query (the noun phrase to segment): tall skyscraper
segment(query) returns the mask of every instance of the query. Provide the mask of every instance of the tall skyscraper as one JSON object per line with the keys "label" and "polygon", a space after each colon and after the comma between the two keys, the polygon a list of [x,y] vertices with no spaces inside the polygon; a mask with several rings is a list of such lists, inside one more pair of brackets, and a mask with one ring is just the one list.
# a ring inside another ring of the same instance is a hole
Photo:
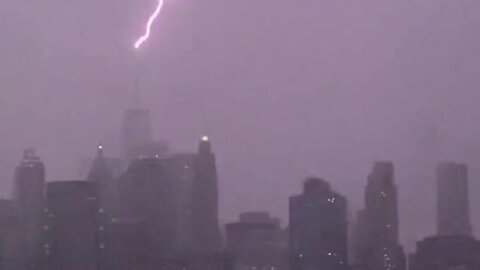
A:
{"label": "tall skyscraper", "polygon": [[374,164],[373,170],[369,176],[365,194],[365,199],[366,207],[361,216],[359,221],[364,232],[357,232],[364,236],[359,238],[367,243],[357,243],[363,249],[360,253],[363,260],[361,263],[366,269],[373,270],[404,270],[406,262],[403,248],[399,243],[399,228],[398,213],[397,190],[394,180],[394,168],[392,163],[388,162],[378,162]]}
{"label": "tall skyscraper", "polygon": [[141,156],[145,154],[147,146],[153,142],[153,135],[151,122],[149,112],[148,110],[137,108],[139,109],[130,109],[125,112],[122,122],[121,131],[123,151],[126,159],[130,161]]}
{"label": "tall skyscraper", "polygon": [[437,168],[436,175],[437,173],[437,230],[439,235],[472,235],[472,228],[470,220],[469,207],[468,184],[468,178],[467,165],[450,162],[440,164]]}
{"label": "tall skyscraper", "polygon": [[437,177],[437,208],[438,234],[434,236],[428,237],[421,241],[417,242],[416,252],[410,255],[409,264],[411,270],[448,270],[452,269],[469,270],[473,270],[480,269],[480,241],[476,240],[472,235],[469,212],[467,173],[467,166],[463,164],[451,163],[443,163],[438,166],[436,171]]}
{"label": "tall skyscraper", "polygon": [[177,215],[177,234],[176,245],[178,250],[183,253],[191,253],[194,245],[193,232],[193,211],[192,207],[193,203],[193,186],[195,179],[195,170],[194,168],[197,155],[193,153],[177,153],[169,156],[165,161],[168,174],[176,191],[175,202],[175,207]]}
{"label": "tall skyscraper", "polygon": [[103,152],[104,150],[102,146],[98,146],[97,154],[93,162],[87,177],[87,180],[95,183],[98,189],[99,201],[98,203],[101,210],[105,212],[107,216],[112,217],[116,215],[118,211],[118,184],[117,180],[114,176],[105,157]]}
{"label": "tall skyscraper", "polygon": [[43,216],[44,200],[45,178],[45,168],[41,160],[35,153],[33,149],[26,149],[21,162],[16,169],[15,173],[14,194],[14,199],[17,208],[19,220],[19,227],[22,232],[22,251],[27,268],[30,268],[37,264],[40,257],[41,247],[41,237],[43,230]]}
{"label": "tall skyscraper", "polygon": [[121,202],[121,212],[120,219],[130,223],[134,222],[143,227],[148,238],[143,248],[140,252],[145,260],[144,264],[145,270],[154,269],[161,269],[167,262],[166,260],[173,254],[175,247],[177,220],[175,204],[175,198],[177,194],[171,179],[168,175],[164,159],[158,158],[142,158],[133,160],[125,174],[121,180],[120,186]]}
{"label": "tall skyscraper", "polygon": [[203,252],[210,252],[218,250],[222,247],[218,216],[218,180],[215,160],[215,156],[211,148],[211,143],[208,137],[204,136],[200,141],[197,156],[194,164],[195,178],[193,185],[192,206],[193,238],[196,245],[195,250]]}
{"label": "tall skyscraper", "polygon": [[289,216],[290,214],[290,245],[290,269],[301,270],[343,270],[348,268],[347,255],[347,201],[345,197],[332,190],[329,183],[321,179],[315,178],[310,178],[305,181],[303,194],[290,197]]}
{"label": "tall skyscraper", "polygon": [[47,206],[45,214],[47,221],[45,225],[46,235],[46,240],[44,245],[45,263],[45,269],[52,270],[97,270],[99,265],[99,260],[102,251],[105,247],[103,242],[99,241],[99,215],[98,198],[96,183],[88,181],[61,181],[57,182],[52,182],[47,184]]}

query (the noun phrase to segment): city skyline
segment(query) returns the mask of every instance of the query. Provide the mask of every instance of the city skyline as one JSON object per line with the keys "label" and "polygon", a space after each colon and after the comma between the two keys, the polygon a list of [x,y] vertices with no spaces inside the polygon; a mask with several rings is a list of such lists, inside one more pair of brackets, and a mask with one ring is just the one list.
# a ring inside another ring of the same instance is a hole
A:
{"label": "city skyline", "polygon": [[[55,0],[42,2],[6,0],[0,15],[0,33],[3,37],[0,46],[0,79],[3,97],[0,112],[2,151],[0,158],[0,192],[5,198],[13,189],[13,172],[25,147],[34,146],[47,165],[47,180],[76,179],[82,159],[93,158],[98,144],[102,143],[108,156],[117,156],[121,139],[118,133],[122,114],[135,103],[135,79],[141,73],[141,105],[150,110],[155,138],[169,143],[173,152],[190,152],[203,134],[208,134],[215,145],[220,186],[220,215],[223,223],[235,220],[240,212],[255,210],[260,205],[273,215],[287,220],[288,203],[285,198],[300,191],[300,184],[306,175],[317,175],[331,182],[336,189],[350,199],[352,212],[363,207],[364,179],[376,160],[390,160],[395,164],[399,198],[400,238],[408,250],[412,250],[416,242],[435,231],[436,199],[434,170],[438,160],[448,160],[469,164],[471,194],[480,193],[480,148],[477,141],[480,128],[476,123],[480,115],[477,105],[479,82],[475,72],[478,68],[478,1],[424,0],[390,1],[370,0],[352,3],[330,0],[295,3],[284,0],[249,1],[230,4],[220,0],[192,1],[169,1],[154,27],[152,37],[138,56],[132,47],[132,39],[144,30],[145,19],[154,9],[156,1],[121,0],[114,2],[82,1],[63,5]],[[480,214],[472,211],[471,220],[475,235],[479,232]],[[480,198],[471,195],[471,205],[480,204]]]}

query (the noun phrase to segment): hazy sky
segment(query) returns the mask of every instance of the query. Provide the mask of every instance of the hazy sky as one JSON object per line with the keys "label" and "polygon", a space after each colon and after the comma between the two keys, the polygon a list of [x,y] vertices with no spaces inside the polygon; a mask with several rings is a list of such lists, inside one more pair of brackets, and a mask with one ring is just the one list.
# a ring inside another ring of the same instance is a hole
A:
{"label": "hazy sky", "polygon": [[435,210],[433,169],[438,159],[469,162],[474,227],[480,232],[480,217],[476,208],[480,201],[480,44],[480,2],[476,0],[246,0],[236,1],[214,0],[167,0],[162,16],[154,25],[152,36],[139,53],[133,50],[133,42],[142,32],[146,18],[153,10],[157,0],[64,1],[60,0],[2,0],[0,7],[0,123],[2,194],[10,195],[13,171],[25,146],[35,146],[47,165],[49,180],[77,178],[80,161],[93,153],[98,142],[105,141],[109,153],[117,154],[116,136],[122,112],[132,105],[134,78],[141,74],[143,105],[151,110],[157,137],[168,140],[174,150],[193,151],[201,135],[209,134],[218,157],[220,179],[222,220],[232,220],[240,211],[264,209],[286,219],[288,196],[300,191],[303,179],[311,173],[323,177],[350,199],[352,212],[363,205],[363,192],[367,175],[375,160],[392,160],[395,164],[400,196],[402,238],[409,247],[418,239],[434,232]]}

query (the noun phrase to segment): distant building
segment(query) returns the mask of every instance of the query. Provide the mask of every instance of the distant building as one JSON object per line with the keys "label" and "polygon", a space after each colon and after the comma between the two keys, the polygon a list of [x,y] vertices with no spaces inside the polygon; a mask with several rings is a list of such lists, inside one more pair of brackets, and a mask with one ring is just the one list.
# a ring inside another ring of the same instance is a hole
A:
{"label": "distant building", "polygon": [[119,208],[118,195],[118,179],[114,175],[108,163],[108,159],[104,155],[104,151],[102,146],[98,146],[97,154],[92,164],[89,172],[87,176],[87,180],[96,183],[98,190],[99,194],[98,200],[98,204],[101,210],[104,211],[105,215],[110,218],[114,217],[118,215]]}
{"label": "distant building", "polygon": [[4,270],[15,269],[26,269],[26,260],[24,251],[25,247],[25,237],[23,228],[21,226],[17,209],[16,204],[13,200],[2,199],[0,202],[0,269]]}
{"label": "distant building", "polygon": [[211,148],[211,143],[208,137],[204,136],[200,141],[197,156],[194,165],[195,179],[193,184],[192,205],[193,239],[193,243],[197,246],[193,247],[196,252],[211,252],[220,250],[222,246],[218,215],[218,179],[215,160],[215,156]]}
{"label": "distant building", "polygon": [[195,179],[195,163],[197,156],[195,153],[183,153],[181,154],[172,154],[165,160],[168,177],[170,178],[174,187],[173,189],[176,190],[176,195],[174,199],[175,203],[175,210],[177,214],[176,249],[180,252],[185,253],[189,253],[193,252],[194,242],[193,235],[194,231],[193,212],[193,187]]}
{"label": "distant building", "polygon": [[44,204],[45,182],[45,169],[44,165],[40,159],[35,153],[33,149],[27,149],[24,154],[21,162],[15,170],[14,191],[14,200],[18,213],[19,223],[18,225],[22,235],[22,251],[25,263],[25,267],[30,269],[39,263],[41,248],[41,240],[43,229],[43,214]]}
{"label": "distant building", "polygon": [[472,228],[470,220],[469,209],[468,182],[468,176],[467,167],[465,164],[451,163],[443,163],[438,166],[436,171],[437,177],[437,230],[439,235],[472,235]]}
{"label": "distant building", "polygon": [[[103,261],[102,259],[103,267],[99,270],[134,270],[155,269],[153,264],[152,256],[155,256],[155,254],[153,239],[150,237],[147,223],[136,220],[119,220],[115,219],[105,226],[105,247],[106,245]],[[163,269],[159,267],[158,269]]]}
{"label": "distant building", "polygon": [[284,255],[287,248],[280,225],[279,219],[272,218],[267,212],[253,212],[241,214],[238,222],[230,223],[226,225],[226,249],[228,253],[233,255],[236,270],[249,270],[253,269],[262,270],[274,270],[287,269],[285,264]]}
{"label": "distant building", "polygon": [[343,270],[348,269],[347,238],[347,201],[345,197],[332,190],[329,183],[321,179],[315,178],[310,178],[305,181],[303,194],[291,197],[289,210],[290,216],[290,233],[289,237],[290,263],[290,269],[301,270]]}
{"label": "distant building", "polygon": [[175,198],[178,193],[168,174],[164,159],[158,158],[141,158],[133,160],[125,174],[120,181],[121,207],[120,220],[126,220],[133,223],[143,224],[142,225],[148,237],[148,241],[141,251],[147,259],[144,263],[146,268],[142,270],[157,269],[163,269],[167,263],[168,259],[175,253],[176,240],[177,214],[175,204]]}
{"label": "distant building", "polygon": [[397,189],[394,180],[394,168],[392,163],[388,162],[377,162],[374,166],[373,170],[369,176],[365,194],[366,208],[359,214],[357,222],[355,253],[356,262],[355,263],[360,269],[377,270],[402,270],[406,269],[406,261],[403,249],[399,242],[399,230]]}
{"label": "distant building", "polygon": [[45,214],[47,221],[45,225],[46,238],[44,243],[45,269],[52,270],[97,270],[99,266],[102,251],[105,247],[105,244],[99,240],[100,227],[98,222],[100,213],[98,205],[98,197],[96,183],[87,181],[61,181],[57,182],[52,182],[47,184],[47,206]]}
{"label": "distant building", "polygon": [[417,243],[417,251],[410,256],[409,265],[410,265],[409,270],[476,270],[480,269],[480,241],[476,240],[472,237],[467,235],[445,235],[441,236],[437,236],[429,237]]}

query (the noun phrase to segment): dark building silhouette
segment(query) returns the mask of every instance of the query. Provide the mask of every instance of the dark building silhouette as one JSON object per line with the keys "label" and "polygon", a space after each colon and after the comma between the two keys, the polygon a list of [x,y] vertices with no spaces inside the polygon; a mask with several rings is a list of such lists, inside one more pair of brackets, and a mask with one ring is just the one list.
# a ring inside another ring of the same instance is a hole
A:
{"label": "dark building silhouette", "polygon": [[101,211],[103,211],[107,217],[111,218],[116,216],[118,213],[119,204],[118,201],[118,179],[116,179],[108,163],[107,159],[104,155],[104,151],[102,146],[98,146],[97,154],[92,164],[86,180],[96,183],[98,190],[98,203]]}
{"label": "dark building silhouette", "polygon": [[416,252],[410,255],[409,266],[409,270],[472,270],[480,269],[480,242],[471,235],[472,231],[470,221],[468,194],[467,171],[467,165],[449,162],[440,164],[437,168],[436,172],[437,176],[437,208],[438,234],[434,236],[428,237],[417,243]]}
{"label": "dark building silhouette", "polygon": [[120,186],[121,200],[121,213],[119,222],[128,222],[132,226],[141,226],[148,239],[139,251],[145,259],[144,264],[144,270],[153,269],[168,269],[169,259],[174,255],[175,249],[177,215],[175,205],[175,197],[177,193],[166,168],[164,159],[158,158],[142,158],[133,160],[127,171],[121,180]]}
{"label": "dark building silhouette", "polygon": [[290,269],[301,270],[341,270],[348,269],[347,238],[347,201],[344,196],[337,193],[332,190],[329,183],[321,179],[315,178],[311,178],[305,181],[303,194],[290,197],[289,216],[290,222],[289,229]]}
{"label": "dark building silhouette", "polygon": [[176,249],[180,252],[185,253],[189,253],[193,252],[194,242],[193,235],[194,231],[193,226],[193,186],[195,179],[195,163],[197,155],[192,153],[184,153],[180,154],[172,154],[165,160],[167,171],[176,191],[175,202],[175,210],[177,214]]}
{"label": "dark building silhouette", "polygon": [[215,159],[215,156],[211,148],[211,144],[208,137],[204,136],[200,142],[197,156],[195,160],[194,167],[195,179],[193,184],[192,205],[193,238],[194,248],[195,252],[207,252],[217,251],[222,248],[222,244],[219,225],[218,214],[218,182]]}
{"label": "dark building silhouette", "polygon": [[25,260],[26,260],[25,255],[22,251],[25,249],[25,241],[23,228],[20,223],[19,217],[15,201],[5,199],[1,199],[0,202],[0,269],[26,269]]}
{"label": "dark building silhouette", "polygon": [[106,242],[105,257],[102,261],[104,266],[101,270],[133,270],[156,269],[152,267],[152,254],[146,249],[153,247],[152,239],[150,237],[148,233],[148,224],[145,222],[140,222],[136,220],[118,220],[116,219],[105,226],[105,234]]}
{"label": "dark building silhouette", "polygon": [[45,214],[47,221],[45,225],[46,240],[44,244],[44,261],[45,265],[44,269],[53,270],[98,270],[102,251],[105,247],[105,244],[99,240],[99,216],[98,197],[96,183],[88,181],[60,181],[58,182],[52,182],[47,184],[47,206]]}
{"label": "dark building silhouette", "polygon": [[233,255],[236,270],[248,270],[252,269],[263,270],[275,270],[286,269],[284,255],[287,248],[287,244],[280,226],[280,220],[273,218],[267,212],[251,212],[240,215],[239,221],[232,223],[226,224],[226,249],[228,253]]}
{"label": "dark building silhouette", "polygon": [[397,189],[394,180],[394,168],[392,163],[388,162],[378,162],[374,164],[373,170],[369,176],[365,194],[365,208],[358,217],[356,234],[357,234],[356,248],[354,257],[358,260],[355,264],[364,269],[373,270],[404,270],[406,266],[406,261],[403,248],[399,243],[399,227],[398,214]]}
{"label": "dark building silhouette", "polygon": [[126,160],[130,161],[134,159],[145,155],[145,151],[148,147],[147,146],[153,142],[153,135],[149,112],[148,110],[138,108],[136,109],[130,109],[125,112],[122,122],[121,131],[123,149]]}
{"label": "dark building silhouette", "polygon": [[437,173],[437,230],[439,235],[472,235],[472,230],[469,212],[468,179],[467,165],[450,162],[440,164],[437,168],[436,175]]}
{"label": "dark building silhouette", "polygon": [[480,269],[480,242],[471,236],[465,235],[443,235],[437,236],[429,237],[417,243],[417,251],[410,256],[409,265],[410,265],[409,270],[476,270]]}
{"label": "dark building silhouette", "polygon": [[35,153],[33,149],[27,149],[24,153],[21,163],[17,167],[15,172],[14,189],[14,199],[19,220],[18,228],[21,232],[21,251],[25,268],[31,269],[39,263],[41,248],[41,240],[43,229],[43,215],[44,203],[45,181],[45,169],[44,165],[40,159]]}

